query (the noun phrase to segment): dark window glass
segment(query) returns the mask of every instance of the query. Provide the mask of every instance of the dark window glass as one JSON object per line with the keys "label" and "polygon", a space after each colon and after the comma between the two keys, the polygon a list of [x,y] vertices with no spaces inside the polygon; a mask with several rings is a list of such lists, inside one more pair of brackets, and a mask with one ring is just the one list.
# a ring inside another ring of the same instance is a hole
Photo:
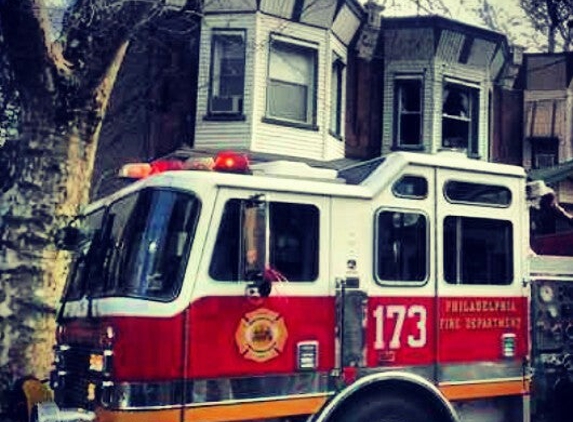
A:
{"label": "dark window glass", "polygon": [[382,281],[401,281],[408,282],[425,280],[427,276],[427,223],[426,218],[423,214],[388,211],[382,211],[377,215],[376,264],[376,277]]}
{"label": "dark window glass", "polygon": [[212,42],[211,73],[210,96],[210,113],[217,114],[235,114],[243,112],[243,105],[245,62],[245,31],[226,31],[218,30],[213,33]]}
{"label": "dark window glass", "polygon": [[100,220],[100,229],[89,244],[78,251],[80,257],[84,257],[85,264],[75,272],[73,277],[83,280],[81,295],[88,294],[93,297],[112,296],[125,296],[163,300],[173,299],[179,291],[187,258],[191,245],[199,208],[198,200],[190,195],[169,190],[147,189],[118,200],[108,208],[102,225]]}
{"label": "dark window glass", "polygon": [[396,142],[398,146],[417,146],[422,144],[421,126],[422,124],[422,79],[399,79],[395,81],[396,105],[397,112],[396,131],[397,131]]}
{"label": "dark window glass", "polygon": [[511,202],[511,192],[507,187],[474,183],[457,181],[451,181],[446,183],[445,188],[445,194],[447,199],[452,202],[473,203],[483,205],[505,206],[509,206]]}
{"label": "dark window glass", "polygon": [[474,155],[478,153],[478,127],[479,105],[479,93],[478,89],[462,85],[447,83],[444,88],[443,95],[442,122],[442,145],[447,148],[459,148],[468,149],[470,153]]}
{"label": "dark window glass", "polygon": [[344,75],[344,64],[338,59],[332,63],[331,80],[331,109],[330,130],[334,135],[341,136],[342,134],[342,99]]}
{"label": "dark window glass", "polygon": [[513,245],[512,224],[508,221],[480,218],[449,216],[444,220],[444,276],[447,283],[454,284],[487,285],[506,285],[511,284],[513,277]]}
{"label": "dark window glass", "polygon": [[81,297],[85,288],[84,283],[87,277],[88,262],[94,258],[94,252],[96,252],[96,244],[92,249],[92,242],[98,242],[101,232],[105,209],[102,208],[88,214],[81,216],[74,222],[74,226],[80,230],[80,236],[79,243],[75,252],[73,255],[72,262],[65,291],[65,298],[68,300],[77,300]]}
{"label": "dark window glass", "polygon": [[530,138],[532,155],[532,167],[536,169],[540,169],[554,166],[558,164],[559,154],[558,155],[559,147],[559,138],[548,137],[546,138],[536,137],[538,138]]}
{"label": "dark window glass", "polygon": [[410,198],[417,199],[421,199],[426,197],[428,192],[428,183],[426,179],[422,177],[416,176],[404,176],[396,182],[393,187],[393,193],[397,196]]}
{"label": "dark window glass", "polygon": [[[272,202],[268,204],[270,233],[269,258],[270,267],[279,272],[289,281],[311,281],[316,279],[318,275],[319,227],[319,210],[312,205]],[[218,281],[240,281],[240,259],[242,247],[241,216],[241,205],[243,201],[236,199],[231,199],[225,206],[209,270],[210,277]]]}

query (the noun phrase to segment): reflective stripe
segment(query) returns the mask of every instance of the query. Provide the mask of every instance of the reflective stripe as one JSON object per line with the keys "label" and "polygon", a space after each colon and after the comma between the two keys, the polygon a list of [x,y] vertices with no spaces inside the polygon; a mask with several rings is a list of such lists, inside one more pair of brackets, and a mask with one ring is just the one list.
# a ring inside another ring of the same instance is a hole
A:
{"label": "reflective stripe", "polygon": [[312,414],[318,411],[326,401],[328,397],[321,397],[295,398],[281,400],[276,400],[261,402],[246,403],[210,406],[186,409],[185,414],[185,421],[219,422],[226,421],[238,421],[254,419],[272,418],[283,417],[291,415],[299,415]]}
{"label": "reflective stripe", "polygon": [[285,375],[275,375],[256,377],[230,378],[222,378],[202,380],[190,380],[186,381],[178,380],[166,382],[118,383],[111,386],[106,391],[106,397],[108,408],[121,410],[150,409],[165,409],[179,406],[183,403],[192,406],[243,402],[263,399],[268,400],[277,400],[292,396],[299,398],[303,395],[325,395],[334,389],[331,384],[329,375],[325,373],[310,372]]}
{"label": "reflective stripe", "polygon": [[440,383],[448,383],[484,380],[500,380],[514,378],[521,378],[523,374],[523,363],[519,360],[512,360],[501,362],[474,362],[459,364],[440,364],[438,367],[438,379]]}
{"label": "reflective stripe", "polygon": [[[285,417],[291,415],[300,415],[316,413],[326,401],[328,397],[321,397],[291,398],[287,399],[256,402],[213,405],[197,407],[188,407],[184,409],[185,414],[184,421],[191,422],[211,422],[244,421],[254,419]],[[101,410],[97,412],[99,422],[181,422],[181,408],[168,410],[128,411],[115,411]]]}
{"label": "reflective stripe", "polygon": [[181,409],[161,410],[139,411],[138,412],[130,411],[111,411],[100,409],[96,411],[97,418],[95,419],[99,422],[181,422]]}
{"label": "reflective stripe", "polygon": [[440,383],[439,388],[446,398],[451,401],[507,396],[524,395],[529,393],[529,381],[522,379],[510,379],[506,380],[479,382],[457,383]]}

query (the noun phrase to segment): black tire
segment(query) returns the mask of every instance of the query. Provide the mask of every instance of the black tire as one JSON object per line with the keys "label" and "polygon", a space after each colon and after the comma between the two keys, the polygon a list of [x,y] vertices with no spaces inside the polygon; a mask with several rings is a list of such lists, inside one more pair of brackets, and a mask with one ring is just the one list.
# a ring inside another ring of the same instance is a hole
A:
{"label": "black tire", "polygon": [[424,405],[409,397],[385,394],[372,394],[356,401],[348,406],[344,406],[335,413],[334,418],[329,419],[329,421],[336,422],[439,422],[429,407]]}

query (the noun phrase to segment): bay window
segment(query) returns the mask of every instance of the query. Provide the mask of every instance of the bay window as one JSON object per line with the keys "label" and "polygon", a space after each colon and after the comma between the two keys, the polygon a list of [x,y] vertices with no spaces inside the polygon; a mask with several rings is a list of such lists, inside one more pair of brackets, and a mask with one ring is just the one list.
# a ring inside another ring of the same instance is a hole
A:
{"label": "bay window", "polygon": [[209,104],[209,114],[243,114],[244,85],[245,67],[245,30],[214,30],[212,37],[211,74]]}
{"label": "bay window", "polygon": [[470,154],[478,155],[478,136],[479,90],[474,87],[460,84],[450,83],[445,83],[443,93],[442,120],[442,146],[446,148],[456,148],[467,149]]}
{"label": "bay window", "polygon": [[316,116],[316,83],[317,49],[306,43],[298,42],[288,42],[286,38],[271,36],[267,91],[267,118],[280,121],[311,126],[315,124]]}
{"label": "bay window", "polygon": [[398,77],[395,81],[395,108],[396,112],[395,119],[395,146],[399,148],[418,147],[422,146],[422,79],[415,77]]}

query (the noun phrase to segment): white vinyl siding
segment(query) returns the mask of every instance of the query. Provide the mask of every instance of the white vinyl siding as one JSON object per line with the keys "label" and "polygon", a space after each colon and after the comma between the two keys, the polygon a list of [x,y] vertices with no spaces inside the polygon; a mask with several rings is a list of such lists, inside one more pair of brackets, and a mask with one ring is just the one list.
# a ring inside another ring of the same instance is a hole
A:
{"label": "white vinyl siding", "polygon": [[[256,41],[257,49],[257,59],[255,63],[255,75],[253,92],[254,98],[253,122],[254,130],[252,149],[259,152],[265,152],[317,159],[343,158],[343,147],[334,146],[342,143],[328,134],[330,111],[329,101],[331,56],[330,37],[329,32],[319,28],[286,21],[266,15],[260,14],[258,18]],[[301,46],[316,45],[316,67],[315,90],[316,105],[313,129],[277,124],[267,120],[267,87],[269,50],[269,42],[272,34],[279,35],[281,40],[292,39],[295,44],[298,40]],[[345,49],[341,55],[345,59],[346,54]]]}
{"label": "white vinyl siding", "polygon": [[[251,47],[255,42],[255,14],[242,14],[240,15],[205,15],[201,31],[201,38],[197,101],[196,123],[194,147],[198,149],[204,148],[223,149],[229,148],[234,149],[250,149],[252,133],[252,106],[254,55]],[[220,28],[231,30],[244,31],[246,44],[245,57],[244,92],[242,106],[242,112],[245,120],[217,121],[208,120],[209,112],[209,93],[211,77],[210,73],[211,67],[211,47],[213,30]]]}

